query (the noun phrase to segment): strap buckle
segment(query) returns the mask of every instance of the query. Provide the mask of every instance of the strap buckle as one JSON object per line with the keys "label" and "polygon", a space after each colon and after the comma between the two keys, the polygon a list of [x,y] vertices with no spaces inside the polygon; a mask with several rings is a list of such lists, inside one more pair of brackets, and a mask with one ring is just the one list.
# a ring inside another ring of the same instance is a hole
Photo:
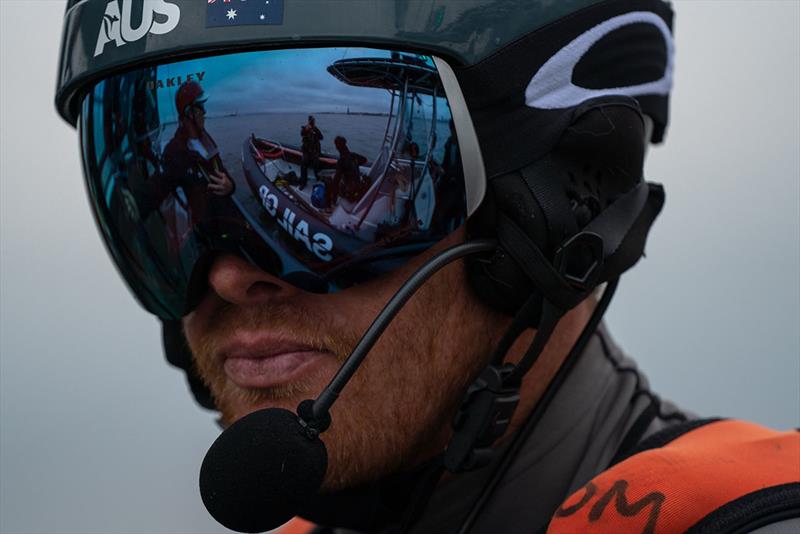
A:
{"label": "strap buckle", "polygon": [[494,365],[488,365],[468,389],[461,406],[453,421],[454,434],[445,452],[444,461],[445,468],[451,472],[469,471],[489,464],[493,455],[491,447],[495,440],[502,436],[507,429],[519,401],[519,384],[506,385],[506,379],[513,369],[513,365],[508,364],[499,368]]}
{"label": "strap buckle", "polygon": [[587,292],[597,286],[602,271],[604,254],[604,242],[601,236],[592,232],[583,231],[575,235],[562,244],[556,252],[554,260],[554,268],[576,289]]}

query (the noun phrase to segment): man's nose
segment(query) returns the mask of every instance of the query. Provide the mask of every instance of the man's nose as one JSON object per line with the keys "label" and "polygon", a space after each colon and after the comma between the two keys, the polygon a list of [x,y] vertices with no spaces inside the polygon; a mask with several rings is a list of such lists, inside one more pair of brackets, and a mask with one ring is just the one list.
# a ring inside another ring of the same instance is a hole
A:
{"label": "man's nose", "polygon": [[300,294],[301,290],[290,284],[279,279],[252,265],[240,257],[230,254],[223,254],[216,258],[212,264],[208,276],[208,282],[211,288],[223,299],[231,303],[239,305],[254,305],[277,299],[286,299]]}

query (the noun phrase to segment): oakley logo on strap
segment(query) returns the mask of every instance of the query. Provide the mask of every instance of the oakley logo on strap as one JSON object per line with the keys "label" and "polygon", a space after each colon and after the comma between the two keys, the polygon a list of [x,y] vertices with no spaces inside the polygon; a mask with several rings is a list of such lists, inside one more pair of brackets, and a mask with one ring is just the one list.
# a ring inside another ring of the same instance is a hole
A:
{"label": "oakley logo on strap", "polygon": [[[580,35],[558,51],[538,70],[529,83],[525,92],[525,102],[528,107],[543,109],[562,109],[576,106],[589,99],[607,95],[639,96],[644,95],[667,95],[671,89],[674,54],[674,47],[671,33],[667,25],[661,17],[651,12],[630,12],[607,20],[597,25]],[[661,78],[657,80],[630,86],[590,89],[577,86],[572,81],[576,66],[586,53],[605,36],[614,31],[625,26],[639,23],[649,24],[657,28],[663,36],[667,52],[666,68]]]}
{"label": "oakley logo on strap", "polygon": [[[161,0],[145,0],[141,3],[142,11],[138,28],[132,28],[132,17],[131,12],[133,0],[112,0],[107,4],[101,25],[94,53],[95,58],[104,52],[106,44],[113,41],[117,47],[139,40],[148,33],[163,35],[175,29],[180,19],[180,9],[177,5]],[[156,20],[155,15],[161,15],[160,20]]]}

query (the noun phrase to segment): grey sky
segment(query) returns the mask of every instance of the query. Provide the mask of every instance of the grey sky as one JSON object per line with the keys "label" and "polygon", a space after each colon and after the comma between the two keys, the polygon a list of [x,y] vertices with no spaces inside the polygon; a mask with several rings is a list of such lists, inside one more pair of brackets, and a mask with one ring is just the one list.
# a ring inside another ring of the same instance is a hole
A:
{"label": "grey sky", "polygon": [[[217,432],[212,415],[194,406],[180,373],[163,363],[157,322],[136,306],[110,262],[92,221],[81,180],[76,133],[56,116],[52,102],[63,1],[0,0],[0,473],[0,533],[219,533],[225,531],[206,515],[197,490],[198,465]],[[607,320],[617,341],[639,362],[659,394],[701,414],[740,417],[784,429],[800,425],[800,65],[800,3],[792,1],[694,1],[677,3],[677,57],[672,122],[666,145],[650,151],[648,178],[665,183],[668,203],[652,234],[647,257],[624,278]]]}
{"label": "grey sky", "polygon": [[[168,65],[158,69],[158,78],[184,76],[189,73],[204,72],[203,86],[209,98],[207,108],[211,114],[224,114],[234,112],[321,112],[326,111],[341,112],[350,107],[352,111],[387,112],[390,102],[390,95],[386,90],[349,86],[334,77],[325,69],[338,59],[359,57],[385,57],[389,54],[384,51],[349,48],[254,52],[232,56],[204,58]],[[174,89],[159,89],[159,106],[162,113],[174,108]]]}

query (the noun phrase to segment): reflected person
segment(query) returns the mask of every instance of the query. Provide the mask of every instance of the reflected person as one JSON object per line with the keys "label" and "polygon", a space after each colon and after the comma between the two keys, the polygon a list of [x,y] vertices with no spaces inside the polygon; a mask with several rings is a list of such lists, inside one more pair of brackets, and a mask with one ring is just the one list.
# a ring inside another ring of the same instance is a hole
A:
{"label": "reflected person", "polygon": [[347,145],[347,139],[341,136],[337,136],[334,141],[335,147],[339,153],[339,157],[337,161],[335,173],[330,183],[327,184],[326,191],[328,199],[327,204],[330,207],[337,199],[340,196],[352,202],[358,201],[364,189],[359,166],[366,163],[366,158],[356,153],[351,151]]}
{"label": "reflected person", "polygon": [[300,187],[305,188],[308,177],[308,168],[311,167],[314,171],[315,179],[319,181],[319,175],[321,148],[321,141],[324,137],[320,130],[316,125],[314,116],[309,115],[307,124],[301,127],[302,151],[300,182]]}
{"label": "reflected person", "polygon": [[456,196],[452,192],[458,190],[455,186],[463,181],[463,168],[453,118],[449,122],[450,135],[445,143],[443,158],[438,170],[438,176],[435,182],[436,206],[436,213],[433,220],[440,222],[443,230],[448,232],[459,226],[462,221],[461,208],[465,198]]}
{"label": "reflected person", "polygon": [[[236,209],[229,197],[233,194],[235,187],[233,180],[225,169],[216,143],[205,127],[206,110],[205,103],[207,99],[203,90],[197,81],[189,81],[181,85],[176,94],[175,103],[179,119],[179,125],[174,135],[164,149],[162,160],[162,174],[158,188],[157,197],[162,200],[170,193],[175,193],[179,187],[184,191],[192,223],[202,220],[208,221],[210,214],[216,215],[218,219],[225,219],[233,216]],[[206,231],[214,234],[223,233],[216,222],[212,225],[206,223]]]}

